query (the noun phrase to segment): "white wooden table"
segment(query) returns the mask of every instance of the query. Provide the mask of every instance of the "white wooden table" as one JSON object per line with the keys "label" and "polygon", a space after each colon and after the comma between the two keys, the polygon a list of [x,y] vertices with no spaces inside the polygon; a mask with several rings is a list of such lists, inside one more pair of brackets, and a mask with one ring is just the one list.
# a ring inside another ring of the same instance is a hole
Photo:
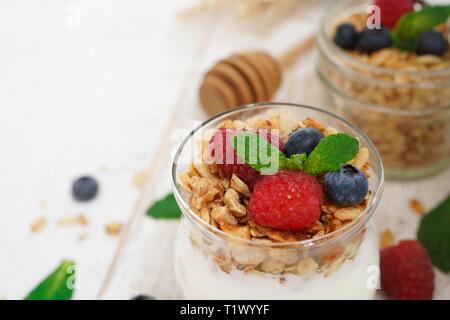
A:
{"label": "white wooden table", "polygon": [[[0,104],[2,112],[0,119],[0,140],[3,151],[0,160],[0,298],[20,299],[65,258],[73,259],[79,267],[79,283],[75,299],[127,299],[138,293],[148,293],[160,298],[176,298],[172,266],[172,247],[177,221],[155,221],[145,216],[144,212],[151,202],[170,191],[170,158],[180,134],[207,117],[199,107],[196,93],[203,71],[219,58],[237,50],[259,48],[277,54],[313,32],[317,26],[320,8],[306,8],[307,12],[296,12],[292,18],[271,28],[264,28],[223,15],[212,14],[189,20],[175,19],[175,13],[187,3],[180,0],[154,2],[141,0],[113,1],[74,0],[70,2],[49,1],[11,1],[0,4]],[[414,237],[419,217],[408,208],[408,199],[419,198],[429,209],[449,193],[450,169],[435,177],[410,183],[387,183],[383,199],[376,213],[376,223],[379,228],[390,227],[398,239]],[[286,75],[284,83],[275,100],[327,107],[313,67],[314,52],[302,58]],[[98,178],[101,190],[98,198],[90,204],[78,204],[71,199],[70,190],[72,180],[85,172]],[[84,213],[89,221],[89,226],[57,226],[58,218]],[[450,277],[437,273],[437,298],[450,298]],[[105,224],[115,221],[125,223],[120,236],[114,238],[104,232]],[[45,217],[49,224],[39,234],[30,233],[30,225],[38,217]],[[143,188],[137,188],[133,183],[134,176],[144,169],[148,178]],[[81,234],[89,234],[85,241],[78,240]]]}

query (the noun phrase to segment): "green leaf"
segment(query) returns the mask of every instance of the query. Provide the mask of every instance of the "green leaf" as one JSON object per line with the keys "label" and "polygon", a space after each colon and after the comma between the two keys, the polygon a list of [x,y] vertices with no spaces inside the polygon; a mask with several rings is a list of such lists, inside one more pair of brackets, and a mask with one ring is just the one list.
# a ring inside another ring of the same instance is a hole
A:
{"label": "green leaf", "polygon": [[163,198],[153,203],[146,213],[149,216],[156,219],[178,219],[181,215],[181,211],[174,197],[173,193],[169,193]]}
{"label": "green leaf", "polygon": [[259,171],[264,174],[269,174],[277,172],[280,168],[282,163],[286,163],[287,160],[284,154],[271,144],[263,137],[255,133],[244,133],[233,136],[233,146],[238,157],[255,170]]}
{"label": "green leaf", "polygon": [[308,174],[315,175],[326,172],[330,172],[337,171],[341,166],[354,158],[359,150],[359,144],[358,140],[346,134],[338,133],[339,134],[334,134],[322,139],[309,156],[304,163],[304,169]]}
{"label": "green leaf", "polygon": [[291,170],[299,170],[297,171],[303,170],[303,164],[307,157],[305,153],[301,154],[297,154],[293,155],[289,158],[284,158],[285,160],[280,163],[280,167],[283,168]]}
{"label": "green leaf", "polygon": [[75,274],[75,263],[69,260],[64,260],[58,267],[29,293],[25,298],[25,300],[70,300],[73,296],[76,272]]}
{"label": "green leaf", "polygon": [[413,51],[417,48],[418,38],[422,32],[432,30],[440,24],[446,22],[450,14],[450,5],[442,5],[440,6],[428,6],[423,8],[419,11],[413,11],[402,16],[391,33],[391,36],[394,46],[404,50]]}
{"label": "green leaf", "polygon": [[442,271],[447,273],[450,272],[450,193],[446,199],[422,218],[418,229],[417,238],[427,251],[430,258],[433,264]]}

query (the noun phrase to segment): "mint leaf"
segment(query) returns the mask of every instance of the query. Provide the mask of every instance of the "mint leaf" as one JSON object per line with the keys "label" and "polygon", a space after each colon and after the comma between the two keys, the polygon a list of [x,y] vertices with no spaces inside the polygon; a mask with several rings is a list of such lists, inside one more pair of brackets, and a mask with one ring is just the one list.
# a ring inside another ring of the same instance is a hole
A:
{"label": "mint leaf", "polygon": [[301,154],[297,154],[293,155],[289,158],[285,158],[281,161],[280,166],[282,168],[292,170],[299,170],[297,171],[303,170],[303,164],[307,157],[305,153]]}
{"label": "mint leaf", "polygon": [[281,166],[280,164],[287,162],[286,156],[279,150],[271,144],[263,137],[255,133],[244,133],[233,136],[232,143],[238,157],[255,170],[259,171],[264,174],[269,174],[277,172]]}
{"label": "mint leaf", "polygon": [[163,198],[153,203],[146,213],[149,216],[156,219],[178,219],[181,215],[181,211],[174,197],[173,193],[169,193]]}
{"label": "mint leaf", "polygon": [[359,144],[358,140],[346,134],[340,133],[330,135],[321,140],[319,143],[311,153],[304,163],[304,169],[308,174],[315,175],[320,173],[337,171],[341,166],[354,158],[359,150]]}
{"label": "mint leaf", "polygon": [[440,6],[428,6],[423,8],[419,11],[413,11],[402,16],[391,33],[391,36],[394,46],[404,50],[414,51],[417,47],[418,38],[422,32],[432,30],[440,24],[446,22],[450,14],[450,5],[442,5]]}
{"label": "mint leaf", "polygon": [[418,229],[417,238],[427,251],[430,258],[433,264],[442,271],[447,273],[450,272],[450,193],[446,199],[422,218]]}
{"label": "mint leaf", "polygon": [[25,298],[25,300],[70,300],[73,295],[75,279],[75,263],[69,260],[64,260],[54,271],[31,291]]}

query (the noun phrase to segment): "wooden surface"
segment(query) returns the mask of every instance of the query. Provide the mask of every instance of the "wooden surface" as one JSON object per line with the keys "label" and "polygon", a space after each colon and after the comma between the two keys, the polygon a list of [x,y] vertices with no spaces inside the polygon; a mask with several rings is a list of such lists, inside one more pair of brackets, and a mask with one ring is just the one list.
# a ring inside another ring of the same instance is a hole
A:
{"label": "wooden surface", "polygon": [[[170,191],[170,172],[171,154],[178,140],[206,116],[199,107],[197,91],[203,71],[219,58],[244,49],[266,49],[276,56],[315,31],[322,8],[307,5],[290,19],[271,28],[237,20],[226,15],[210,15],[189,20],[178,20],[174,14],[187,3],[181,0],[159,3],[158,10],[148,1],[133,1],[79,0],[70,4],[58,1],[2,3],[0,13],[0,33],[4,50],[0,51],[0,104],[4,113],[0,120],[0,141],[4,151],[0,160],[1,175],[0,188],[0,298],[20,299],[64,258],[74,259],[79,266],[80,282],[75,295],[76,299],[127,299],[138,293],[148,293],[160,298],[177,298],[172,267],[173,253],[172,248],[177,222],[155,221],[145,216],[144,211],[152,201]],[[436,177],[409,183],[386,183],[384,195],[375,216],[376,227],[392,229],[397,239],[414,237],[419,217],[408,208],[408,201],[413,198],[421,200],[427,209],[437,204],[450,190],[450,168]],[[309,53],[286,73],[283,85],[274,100],[328,107],[314,70],[314,53]],[[91,173],[99,179],[101,189],[99,197],[92,203],[81,205],[70,199],[71,180],[83,173]],[[57,225],[58,218],[84,213],[90,222],[87,227],[78,226],[62,227]],[[450,276],[437,273],[437,298],[450,299]],[[118,237],[107,235],[104,230],[106,224],[115,220],[125,224]],[[48,225],[40,234],[31,234],[30,225],[37,217],[46,217]],[[146,177],[144,186],[138,187],[132,182],[138,172],[138,177]],[[83,242],[78,239],[83,232],[89,235]]]}

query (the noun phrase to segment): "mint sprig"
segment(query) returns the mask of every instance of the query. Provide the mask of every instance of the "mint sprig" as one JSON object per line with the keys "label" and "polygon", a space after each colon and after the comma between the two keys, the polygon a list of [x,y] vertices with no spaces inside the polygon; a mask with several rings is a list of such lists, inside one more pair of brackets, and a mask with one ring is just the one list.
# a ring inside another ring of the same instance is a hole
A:
{"label": "mint sprig", "polygon": [[314,175],[326,172],[337,171],[341,166],[354,158],[359,150],[359,144],[358,140],[346,134],[340,133],[329,136],[321,140],[316,147],[308,157],[304,154],[298,154],[287,158],[284,154],[262,137],[255,133],[243,133],[233,137],[232,143],[238,157],[248,165],[263,174],[273,174],[282,169],[295,170],[302,170],[309,174]]}
{"label": "mint sprig", "polygon": [[418,229],[417,238],[427,251],[430,258],[433,264],[442,271],[447,273],[450,272],[450,193],[446,199],[422,218]]}
{"label": "mint sprig", "polygon": [[153,203],[150,207],[146,212],[147,216],[151,217],[155,219],[178,219],[181,215],[181,211],[177,203],[173,193],[169,193],[163,198]]}
{"label": "mint sprig", "polygon": [[267,142],[267,140],[255,133],[248,132],[232,136],[232,143],[238,157],[252,168],[264,174],[271,174],[277,172],[280,168],[280,167],[288,162],[284,154],[271,144]]}
{"label": "mint sprig", "polygon": [[75,263],[69,260],[64,260],[58,267],[39,284],[25,297],[25,300],[70,300],[73,296],[76,272],[75,274]]}
{"label": "mint sprig", "polygon": [[315,175],[326,172],[333,172],[338,170],[342,165],[355,158],[355,157],[359,150],[359,144],[358,140],[346,134],[341,133],[337,133],[322,139],[306,160],[304,164],[304,170],[311,175]]}
{"label": "mint sprig", "polygon": [[411,51],[415,51],[417,47],[419,35],[425,31],[432,30],[440,24],[446,22],[450,14],[450,5],[440,5],[436,6],[428,6],[423,8],[419,11],[413,11],[402,16],[391,33],[391,36],[394,46],[403,50]]}
{"label": "mint sprig", "polygon": [[303,166],[306,159],[307,159],[307,155],[304,153],[302,154],[297,154],[293,155],[289,158],[284,157],[285,160],[282,161],[281,166],[283,169],[296,170],[303,170]]}

